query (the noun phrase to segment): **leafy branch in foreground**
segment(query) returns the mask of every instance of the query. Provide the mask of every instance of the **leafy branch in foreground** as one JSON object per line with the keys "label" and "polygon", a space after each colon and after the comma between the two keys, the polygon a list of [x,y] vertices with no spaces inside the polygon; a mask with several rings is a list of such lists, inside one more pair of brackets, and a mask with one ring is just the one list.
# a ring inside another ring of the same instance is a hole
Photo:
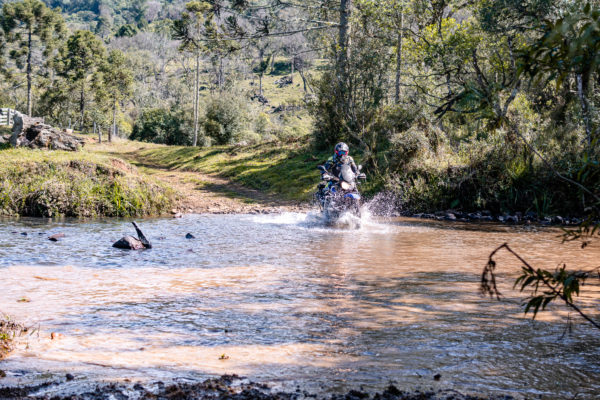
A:
{"label": "leafy branch in foreground", "polygon": [[496,283],[496,262],[493,257],[501,250],[505,249],[519,260],[522,264],[522,273],[515,282],[513,288],[519,287],[521,292],[531,288],[532,294],[525,300],[525,314],[532,310],[534,320],[539,310],[545,310],[547,305],[556,300],[562,300],[567,306],[575,311],[583,318],[600,330],[600,322],[593,319],[585,313],[575,304],[573,297],[579,296],[580,289],[588,278],[593,277],[600,280],[600,267],[585,271],[569,271],[564,264],[553,271],[541,269],[535,269],[505,242],[491,253],[482,274],[480,290],[483,295],[489,295],[499,300],[501,296]]}

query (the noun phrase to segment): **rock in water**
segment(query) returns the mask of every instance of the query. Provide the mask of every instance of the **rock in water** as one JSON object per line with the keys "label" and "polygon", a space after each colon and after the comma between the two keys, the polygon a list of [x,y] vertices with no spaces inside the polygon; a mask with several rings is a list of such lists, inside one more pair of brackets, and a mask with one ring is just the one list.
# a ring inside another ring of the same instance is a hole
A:
{"label": "rock in water", "polygon": [[135,250],[144,249],[151,249],[152,245],[147,239],[139,227],[135,222],[131,222],[134,226],[139,237],[140,238],[136,238],[131,236],[126,236],[122,238],[118,241],[113,244],[113,247],[123,249]]}
{"label": "rock in water", "polygon": [[196,237],[190,233],[187,233],[185,237],[187,239],[193,239]]}
{"label": "rock in water", "polygon": [[125,236],[113,244],[113,247],[123,249],[135,250],[142,249],[146,248],[142,242],[138,239],[131,236]]}
{"label": "rock in water", "polygon": [[65,237],[65,234],[63,233],[58,233],[50,236],[47,238],[51,241],[55,241],[54,242],[58,241],[58,239]]}
{"label": "rock in water", "polygon": [[32,118],[24,114],[16,112],[14,116],[13,132],[10,140],[11,146],[18,147],[43,148],[55,150],[77,151],[85,144],[84,140],[43,123],[43,119],[39,118]]}

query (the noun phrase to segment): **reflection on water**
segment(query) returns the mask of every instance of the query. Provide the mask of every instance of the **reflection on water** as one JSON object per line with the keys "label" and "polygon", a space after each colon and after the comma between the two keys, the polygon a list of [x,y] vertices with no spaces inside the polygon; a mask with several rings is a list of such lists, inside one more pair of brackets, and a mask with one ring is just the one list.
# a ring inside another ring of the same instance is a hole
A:
{"label": "reflection on water", "polygon": [[[114,249],[110,245],[124,234],[133,234],[133,226],[122,220],[95,222],[0,221],[0,309],[42,329],[39,335],[30,336],[20,349],[0,366],[9,373],[4,383],[35,381],[36,372],[73,373],[93,379],[165,379],[176,377],[199,378],[214,374],[236,373],[289,388],[299,384],[310,390],[337,391],[360,386],[378,389],[395,380],[401,387],[450,388],[468,392],[493,392],[560,397],[594,398],[600,391],[600,334],[576,319],[573,334],[564,336],[566,311],[542,314],[536,323],[524,317],[511,284],[518,271],[518,264],[505,254],[498,258],[506,301],[500,303],[478,296],[479,275],[490,251],[505,241],[537,265],[552,267],[562,262],[583,267],[597,264],[600,249],[592,247],[583,251],[575,244],[561,244],[556,230],[451,224],[412,220],[364,221],[360,230],[326,229],[316,214],[285,214],[264,216],[187,216],[182,219],[161,219],[142,221],[142,228],[154,245],[152,250],[133,252]],[[598,288],[590,288],[593,296],[587,299],[592,312],[598,312]],[[46,239],[47,235],[62,232],[67,236],[55,244]],[[64,336],[50,341],[50,332],[58,332]],[[187,232],[193,233],[197,239],[184,239]],[[432,379],[437,373],[443,376],[438,383]]]}

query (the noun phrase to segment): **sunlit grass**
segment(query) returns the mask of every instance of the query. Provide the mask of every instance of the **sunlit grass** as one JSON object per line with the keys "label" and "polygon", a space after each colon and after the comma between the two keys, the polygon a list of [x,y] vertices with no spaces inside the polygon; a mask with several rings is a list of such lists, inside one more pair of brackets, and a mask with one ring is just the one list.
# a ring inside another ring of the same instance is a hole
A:
{"label": "sunlit grass", "polygon": [[49,151],[21,148],[0,150],[0,215],[21,215],[47,217],[63,216],[82,217],[113,216],[134,216],[157,215],[166,212],[174,202],[174,192],[148,177],[139,173],[135,168],[123,161],[98,152],[85,150],[77,152]]}
{"label": "sunlit grass", "polygon": [[246,186],[279,196],[284,200],[305,201],[309,200],[319,180],[319,174],[316,167],[328,158],[328,152],[313,151],[308,136],[291,143],[273,142],[241,147],[233,145],[198,148],[178,146],[167,146],[127,141],[112,145],[94,145],[94,151],[123,157],[141,168],[154,167],[211,174],[227,178]]}

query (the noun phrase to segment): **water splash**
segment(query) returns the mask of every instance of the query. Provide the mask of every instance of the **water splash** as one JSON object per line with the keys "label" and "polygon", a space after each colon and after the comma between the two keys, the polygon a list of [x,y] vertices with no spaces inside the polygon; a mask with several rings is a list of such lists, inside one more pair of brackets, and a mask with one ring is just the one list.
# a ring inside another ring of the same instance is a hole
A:
{"label": "water splash", "polygon": [[354,231],[374,233],[385,233],[396,228],[395,226],[389,224],[379,216],[375,216],[367,204],[361,207],[361,213],[360,217],[350,212],[345,213],[335,220],[330,220],[319,210],[310,211],[306,213],[299,213],[289,212],[278,214],[257,215],[252,217],[252,223],[279,225],[301,228],[301,229],[331,231]]}
{"label": "water splash", "polygon": [[403,210],[403,202],[401,196],[397,193],[390,191],[384,191],[377,194],[363,206],[367,210],[373,215],[376,215],[382,217],[395,217],[400,216]]}

